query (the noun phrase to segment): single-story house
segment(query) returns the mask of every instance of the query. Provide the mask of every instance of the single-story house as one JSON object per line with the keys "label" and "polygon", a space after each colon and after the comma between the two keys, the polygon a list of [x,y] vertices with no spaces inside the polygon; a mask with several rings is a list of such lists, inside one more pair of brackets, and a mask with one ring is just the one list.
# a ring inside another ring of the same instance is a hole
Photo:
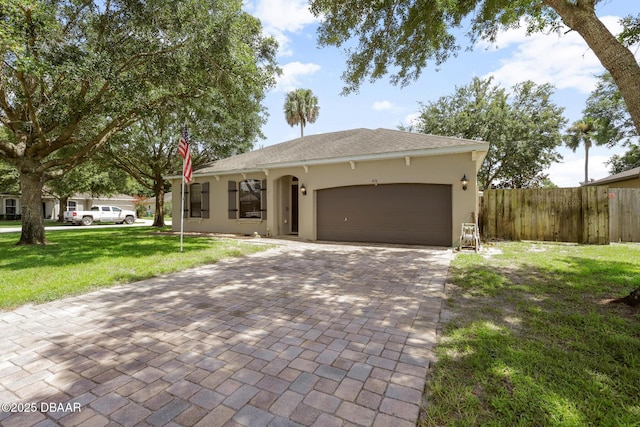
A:
{"label": "single-story house", "polygon": [[[154,196],[144,201],[145,213],[147,216],[151,216],[155,215],[156,207],[156,197]],[[166,192],[164,195],[164,202],[165,206],[172,203],[172,192]]]}
{"label": "single-story house", "polygon": [[592,186],[600,186],[604,185],[608,186],[612,188],[640,188],[640,166],[632,169],[597,180],[589,182],[587,185]]}
{"label": "single-story house", "polygon": [[19,194],[0,193],[0,219],[16,219],[20,213]]}
{"label": "single-story house", "polygon": [[[66,208],[68,210],[88,210],[91,206],[100,204],[113,206],[117,206],[123,209],[135,210],[135,201],[134,197],[127,195],[116,195],[108,197],[94,197],[89,194],[77,194],[69,198]],[[21,212],[20,201],[20,194],[4,194],[0,193],[0,214],[2,218],[13,219],[18,218]],[[42,213],[44,218],[53,219],[57,219],[60,210],[59,199],[49,194],[42,194]]]}
{"label": "single-story house", "polygon": [[[193,172],[193,182],[186,186],[184,209],[184,230],[191,232],[217,232],[249,235],[276,236],[296,235],[307,240],[348,241],[450,246],[458,239],[462,223],[475,222],[478,208],[478,192],[476,176],[488,149],[487,142],[382,129],[354,129],[329,133],[307,136],[216,161]],[[169,176],[174,194],[181,194],[182,176]],[[179,197],[173,204],[173,218],[181,218]],[[181,221],[173,220],[173,229],[178,232]]]}

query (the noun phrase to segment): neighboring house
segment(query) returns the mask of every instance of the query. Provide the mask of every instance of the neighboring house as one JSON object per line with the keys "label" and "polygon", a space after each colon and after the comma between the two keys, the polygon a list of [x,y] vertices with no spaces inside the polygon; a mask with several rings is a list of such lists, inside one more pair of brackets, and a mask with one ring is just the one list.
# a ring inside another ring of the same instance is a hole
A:
{"label": "neighboring house", "polygon": [[587,185],[592,186],[606,185],[612,188],[640,188],[640,166],[602,179],[589,182]]}
{"label": "neighboring house", "polygon": [[[145,215],[150,216],[154,216],[156,209],[156,197],[152,197],[144,201]],[[164,194],[164,202],[165,206],[172,204],[172,192],[168,192]],[[167,209],[169,208],[164,208]]]}
{"label": "neighboring house", "polygon": [[19,194],[0,194],[0,219],[17,219],[20,212],[19,207]]}
{"label": "neighboring house", "polygon": [[[79,194],[71,197],[67,204],[67,210],[79,210],[90,209],[91,206],[101,204],[117,206],[123,209],[131,209],[135,210],[135,200],[132,196],[126,195],[116,195],[109,197],[94,197],[88,194]],[[21,212],[20,203],[20,194],[0,194],[0,215],[8,219],[16,219]],[[42,199],[43,218],[57,219],[60,210],[59,203],[59,199],[47,194],[43,194]]]}
{"label": "neighboring house", "polygon": [[[484,142],[382,129],[354,129],[299,138],[214,162],[194,172],[194,180],[186,187],[184,231],[217,232],[250,235],[257,233],[268,236],[296,235],[307,240],[370,242],[450,246],[458,239],[462,222],[475,222],[478,206],[478,192],[476,176],[488,149],[488,143]],[[181,194],[181,176],[171,176],[174,194]],[[173,202],[173,218],[180,218],[181,203]],[[173,230],[180,230],[180,221],[173,220]],[[468,178],[468,188],[461,183],[462,177]]]}

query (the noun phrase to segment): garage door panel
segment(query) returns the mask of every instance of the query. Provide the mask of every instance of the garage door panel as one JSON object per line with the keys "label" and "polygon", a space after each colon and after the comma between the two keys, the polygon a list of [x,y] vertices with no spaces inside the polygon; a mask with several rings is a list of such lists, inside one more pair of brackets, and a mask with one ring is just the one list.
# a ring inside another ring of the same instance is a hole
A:
{"label": "garage door panel", "polygon": [[388,184],[375,186],[355,186],[326,189],[318,191],[317,223],[318,239],[326,240],[418,244],[446,246],[451,246],[451,186],[426,184]]}

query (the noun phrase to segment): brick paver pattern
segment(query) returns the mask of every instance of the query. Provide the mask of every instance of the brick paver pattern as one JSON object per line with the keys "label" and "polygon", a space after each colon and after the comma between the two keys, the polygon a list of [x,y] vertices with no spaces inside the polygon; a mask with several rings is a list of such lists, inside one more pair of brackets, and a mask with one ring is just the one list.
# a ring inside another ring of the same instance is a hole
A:
{"label": "brick paver pattern", "polygon": [[[1,426],[179,426],[415,426],[419,413],[427,370],[432,359],[443,288],[452,252],[434,248],[288,242],[263,239],[279,245],[266,251],[178,273],[39,305],[29,305],[0,313],[0,403],[4,403],[0,418]],[[6,412],[10,406],[23,412]]]}

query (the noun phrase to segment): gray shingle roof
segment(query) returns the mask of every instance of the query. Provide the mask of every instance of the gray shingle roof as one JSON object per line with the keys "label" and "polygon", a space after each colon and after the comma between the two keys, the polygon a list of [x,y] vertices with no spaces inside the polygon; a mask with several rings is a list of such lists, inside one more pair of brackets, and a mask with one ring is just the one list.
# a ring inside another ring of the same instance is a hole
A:
{"label": "gray shingle roof", "polygon": [[306,136],[216,161],[194,172],[194,175],[206,175],[236,171],[243,171],[282,166],[340,162],[340,161],[393,158],[412,155],[444,154],[458,152],[483,151],[488,149],[488,143],[479,141],[383,129],[361,129],[356,129]]}
{"label": "gray shingle roof", "polygon": [[640,178],[640,166],[632,169],[604,178],[597,180],[588,183],[589,186],[598,185],[608,184],[609,183],[623,181],[635,178],[637,179]]}

